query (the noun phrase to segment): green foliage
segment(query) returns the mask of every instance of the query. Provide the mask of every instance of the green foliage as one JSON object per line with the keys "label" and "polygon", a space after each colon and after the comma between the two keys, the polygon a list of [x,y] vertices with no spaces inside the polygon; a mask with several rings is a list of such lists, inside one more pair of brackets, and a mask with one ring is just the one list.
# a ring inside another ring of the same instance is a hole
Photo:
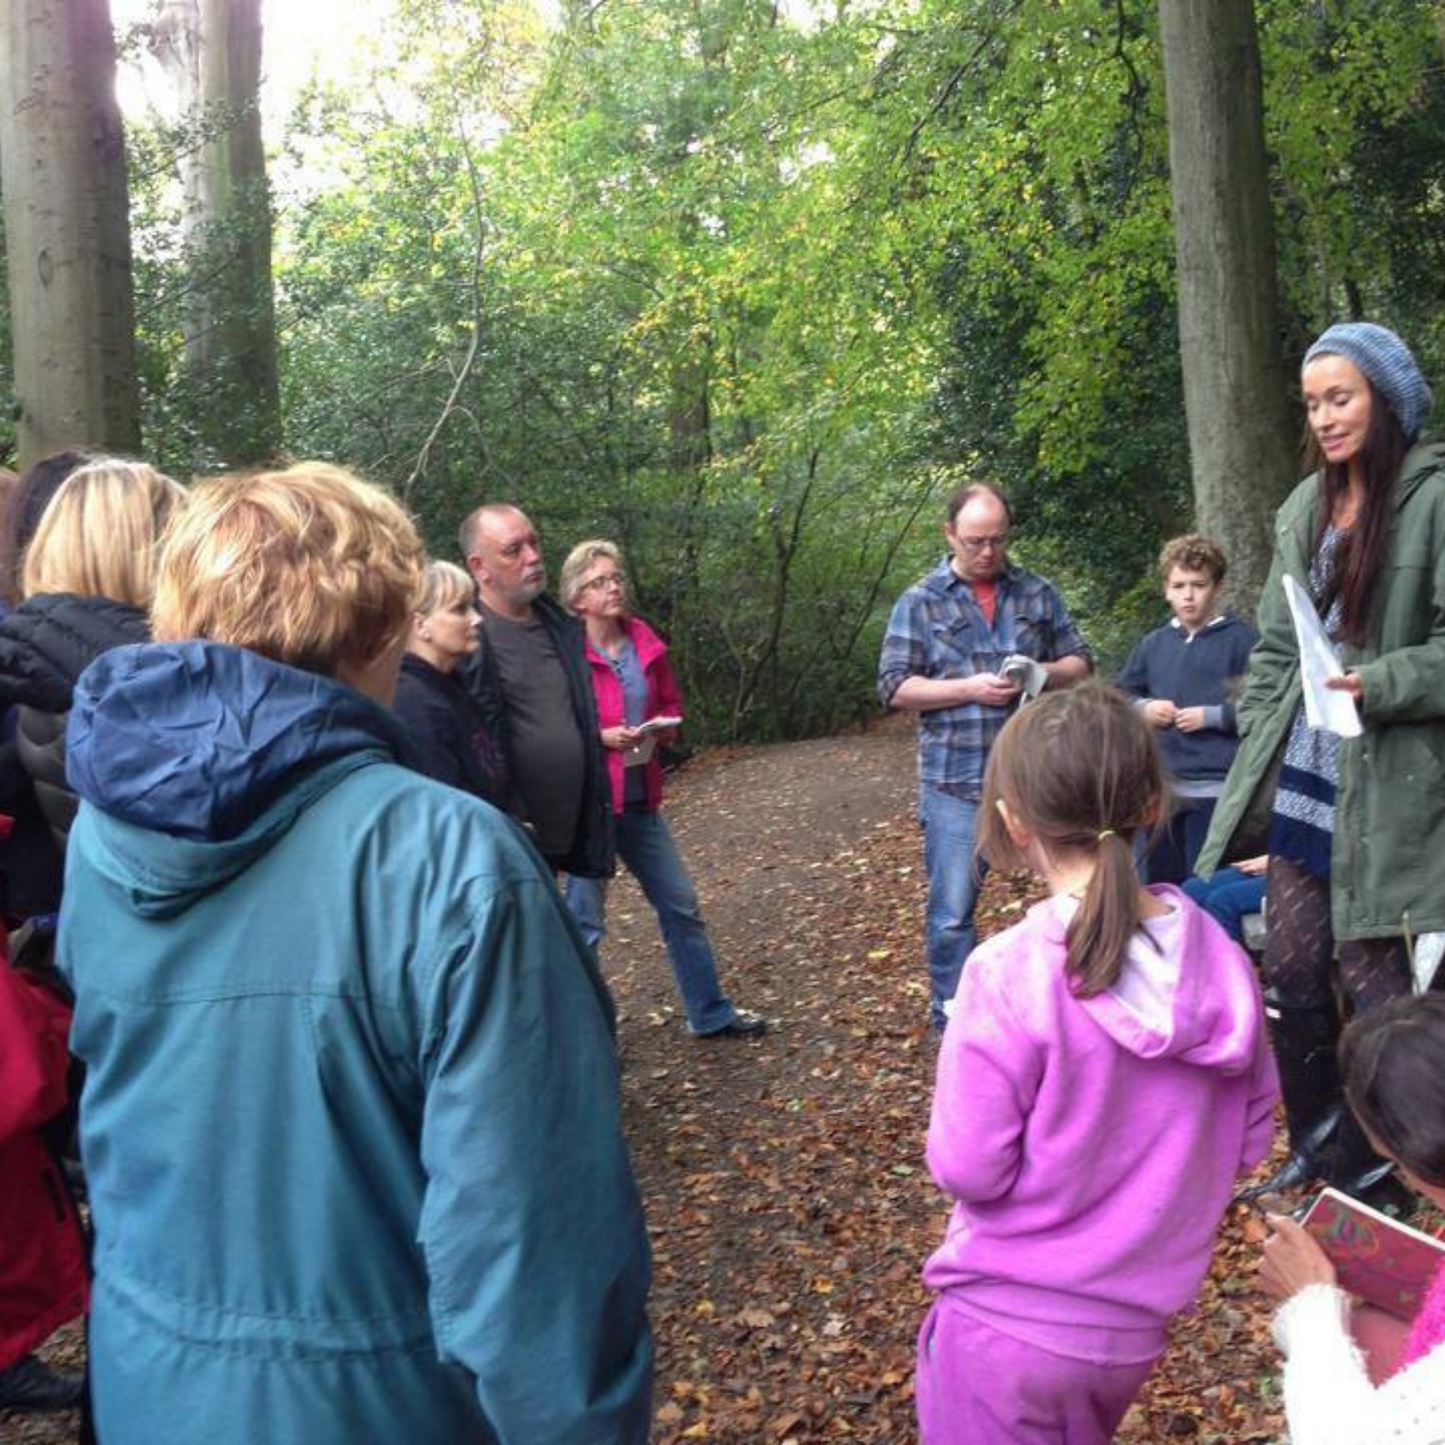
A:
{"label": "green foliage", "polygon": [[[278,227],[275,262],[286,446],[354,465],[405,493],[438,553],[454,556],[456,522],[479,500],[516,499],[541,525],[554,567],[576,539],[605,534],[627,547],[641,609],[671,635],[694,720],[711,736],[766,736],[822,730],[870,709],[877,640],[893,597],[939,556],[941,499],[964,477],[991,477],[1014,497],[1022,560],[1059,579],[1108,669],[1160,615],[1152,566],[1160,541],[1193,521],[1175,317],[1167,139],[1156,7],[1147,0],[881,0],[831,6],[780,6],[755,0],[572,0],[545,23],[529,0],[404,0],[347,87],[305,95],[272,166]],[[1258,0],[1288,361],[1334,316],[1365,313],[1402,329],[1437,379],[1445,375],[1445,96],[1434,6],[1415,0],[1355,4]],[[186,314],[174,156],[195,137],[160,124],[131,127],[138,297],[148,448],[175,471],[207,464],[206,396],[189,387],[180,358]],[[8,391],[6,335],[0,329],[0,398]]]}
{"label": "green foliage", "polygon": [[[515,498],[542,524],[554,555],[583,535],[610,534],[629,549],[643,609],[671,633],[696,720],[726,735],[815,730],[856,712],[867,696],[881,619],[903,576],[890,565],[932,489],[922,426],[942,324],[928,276],[916,274],[893,225],[868,235],[827,225],[849,206],[848,176],[818,137],[813,93],[837,85],[845,55],[836,32],[812,37],[754,3],[697,8],[659,4],[582,14],[552,38],[544,79],[527,111],[485,148],[457,124],[455,77],[442,61],[427,109],[403,122],[349,119],[367,134],[364,175],[311,201],[294,231],[282,272],[290,432],[405,486],[438,547],[447,549],[459,515],[483,498]],[[457,399],[416,477],[414,463],[453,390]],[[475,333],[474,369],[457,382]],[[363,356],[354,343],[359,330],[376,339]],[[851,62],[866,79],[868,49]]]}
{"label": "green foliage", "polygon": [[[1262,0],[1259,11],[1266,89],[1266,127],[1278,161],[1282,207],[1282,278],[1287,298],[1309,331],[1362,305],[1383,321],[1377,299],[1388,294],[1392,277],[1391,253],[1399,239],[1399,217],[1383,206],[1375,187],[1389,183],[1380,163],[1392,166],[1423,107],[1438,111],[1441,80],[1433,7],[1418,0],[1382,0],[1368,7],[1338,5],[1302,6]],[[1417,202],[1429,203],[1429,188],[1413,193]],[[1437,191],[1432,206],[1438,226],[1441,199]]]}
{"label": "green foliage", "polygon": [[901,121],[913,120],[904,142],[885,135],[881,143],[913,170],[930,236],[943,243],[933,267],[950,321],[950,342],[932,412],[931,439],[937,455],[1001,483],[1013,498],[1020,529],[1059,578],[1078,579],[1070,595],[1092,634],[1110,631],[1114,599],[1148,569],[1160,538],[1188,524],[1190,503],[1172,288],[1172,246],[1161,72],[1153,5],[1039,2],[1004,6],[938,7],[935,22],[899,55],[898,84],[912,94]]}
{"label": "green foliage", "polygon": [[[490,69],[460,37],[490,12],[476,5],[414,7],[402,62],[413,99],[403,118],[353,107],[316,101],[311,134],[346,134],[355,161],[347,183],[313,198],[296,219],[285,270],[288,411],[293,444],[346,457],[400,484],[413,477],[411,498],[443,549],[460,514],[481,497],[514,497],[538,517],[555,555],[581,535],[611,534],[630,550],[642,607],[672,634],[695,716],[720,735],[763,735],[819,729],[869,705],[873,651],[891,597],[936,558],[940,498],[963,475],[989,475],[1012,493],[1029,559],[1062,580],[1107,664],[1155,617],[1152,565],[1160,540],[1192,523],[1178,356],[1162,75],[1155,7],[1144,0],[911,0],[791,14],[755,0],[653,1],[566,11],[555,33],[489,31]],[[1292,348],[1351,296],[1400,325],[1410,293],[1438,293],[1442,271],[1410,259],[1437,253],[1441,121],[1426,7],[1403,0],[1363,8],[1260,4]],[[529,79],[495,99],[507,44]],[[484,144],[478,117],[490,105],[500,121]]]}
{"label": "green foliage", "polygon": [[[181,474],[215,471],[242,459],[259,462],[275,450],[277,424],[270,388],[259,382],[256,358],[234,343],[265,323],[267,297],[247,286],[251,268],[239,262],[243,251],[267,246],[270,197],[263,177],[233,181],[234,213],[218,221],[191,215],[182,173],[185,162],[240,121],[256,105],[254,98],[165,118],[152,113],[128,118],[127,132],[138,356],[146,450],[157,463]],[[141,24],[121,38],[120,52],[137,65],[150,39],[150,27]],[[199,334],[204,344],[187,350]]]}

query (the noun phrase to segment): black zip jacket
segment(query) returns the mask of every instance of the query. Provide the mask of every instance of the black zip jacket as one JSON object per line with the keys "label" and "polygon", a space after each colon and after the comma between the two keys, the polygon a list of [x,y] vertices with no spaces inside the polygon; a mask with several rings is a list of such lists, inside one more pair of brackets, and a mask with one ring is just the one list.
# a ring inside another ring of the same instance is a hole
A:
{"label": "black zip jacket", "polygon": [[95,658],[116,646],[149,641],[149,627],[145,614],[133,606],[108,599],[62,593],[33,596],[0,621],[0,702],[17,706],[15,745],[19,763],[30,780],[39,806],[62,852],[78,805],[65,776],[65,730],[76,681]]}

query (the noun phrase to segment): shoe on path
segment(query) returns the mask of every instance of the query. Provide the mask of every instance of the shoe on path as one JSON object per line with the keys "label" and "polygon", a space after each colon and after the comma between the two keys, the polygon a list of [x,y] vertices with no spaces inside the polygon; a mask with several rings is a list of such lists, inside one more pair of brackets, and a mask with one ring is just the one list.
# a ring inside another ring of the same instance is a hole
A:
{"label": "shoe on path", "polygon": [[58,1411],[80,1407],[83,1391],[83,1376],[80,1372],[55,1371],[31,1353],[0,1373],[0,1410],[37,1411]]}
{"label": "shoe on path", "polygon": [[732,1020],[720,1028],[697,1036],[700,1040],[717,1040],[729,1038],[757,1037],[766,1033],[768,1026],[766,1020],[759,1016],[739,1010]]}

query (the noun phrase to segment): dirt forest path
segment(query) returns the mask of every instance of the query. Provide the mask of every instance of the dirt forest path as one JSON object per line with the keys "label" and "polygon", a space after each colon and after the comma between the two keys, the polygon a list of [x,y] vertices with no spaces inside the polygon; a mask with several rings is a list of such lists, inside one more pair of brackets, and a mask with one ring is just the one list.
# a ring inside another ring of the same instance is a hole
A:
{"label": "dirt forest path", "polygon": [[[701,894],[725,986],[739,1005],[764,1013],[774,1026],[763,1040],[704,1044],[686,1035],[652,913],[629,878],[614,884],[603,963],[621,1010],[625,1123],[646,1204],[656,1257],[652,1312],[659,1347],[655,1444],[916,1440],[911,1381],[914,1338],[928,1300],[917,1279],[923,1258],[939,1241],[948,1210],[922,1161],[936,1049],[928,1032],[921,941],[923,893],[911,727],[896,718],[859,735],[704,755],[669,784],[667,813]],[[1241,1209],[1225,1232],[1199,1315],[1179,1325],[1173,1348],[1120,1433],[1119,1440],[1271,1441],[1282,1436],[1265,1311],[1253,1291],[1253,1263],[1263,1229]],[[1016,883],[992,880],[980,913],[984,931],[1008,925],[1023,904]]]}
{"label": "dirt forest path", "polygon": [[[911,727],[893,718],[863,733],[801,743],[703,753],[668,783],[666,811],[697,883],[725,985],[738,1004],[766,1015],[773,1027],[764,1039],[702,1042],[687,1035],[651,911],[628,877],[613,886],[603,964],[619,1006],[625,1126],[640,1181],[656,1257],[651,1309],[658,1349],[654,1445],[699,1441],[752,1445],[916,1441],[911,1383],[914,1338],[927,1304],[918,1269],[941,1237],[948,1206],[927,1176],[923,1153],[935,1056],[920,949],[923,896]],[[1276,1440],[1281,1434],[1265,1312],[1252,1287],[1261,1225],[1240,1210],[1226,1229],[1199,1315],[1179,1326],[1172,1349],[1118,1438],[1127,1443],[1189,1439],[1207,1444]],[[0,1418],[0,1442],[53,1445],[76,1439],[73,1417]],[[1017,880],[991,879],[979,912],[985,932],[1012,922],[1024,902]],[[68,1363],[79,1356],[78,1333],[70,1330],[47,1354]]]}

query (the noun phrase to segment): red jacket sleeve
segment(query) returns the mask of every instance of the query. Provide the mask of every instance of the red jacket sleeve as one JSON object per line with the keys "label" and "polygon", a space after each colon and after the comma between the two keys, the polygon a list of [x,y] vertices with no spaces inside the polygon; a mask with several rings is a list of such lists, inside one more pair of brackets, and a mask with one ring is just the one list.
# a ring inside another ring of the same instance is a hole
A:
{"label": "red jacket sleeve", "polygon": [[650,699],[649,716],[684,716],[682,697],[668,656],[665,651],[657,659],[650,672],[654,685]]}
{"label": "red jacket sleeve", "polygon": [[21,1130],[33,1128],[56,1114],[65,1105],[68,1062],[67,1046],[70,1012],[66,1005],[42,985],[33,982],[0,959],[0,1141],[8,1140]]}

